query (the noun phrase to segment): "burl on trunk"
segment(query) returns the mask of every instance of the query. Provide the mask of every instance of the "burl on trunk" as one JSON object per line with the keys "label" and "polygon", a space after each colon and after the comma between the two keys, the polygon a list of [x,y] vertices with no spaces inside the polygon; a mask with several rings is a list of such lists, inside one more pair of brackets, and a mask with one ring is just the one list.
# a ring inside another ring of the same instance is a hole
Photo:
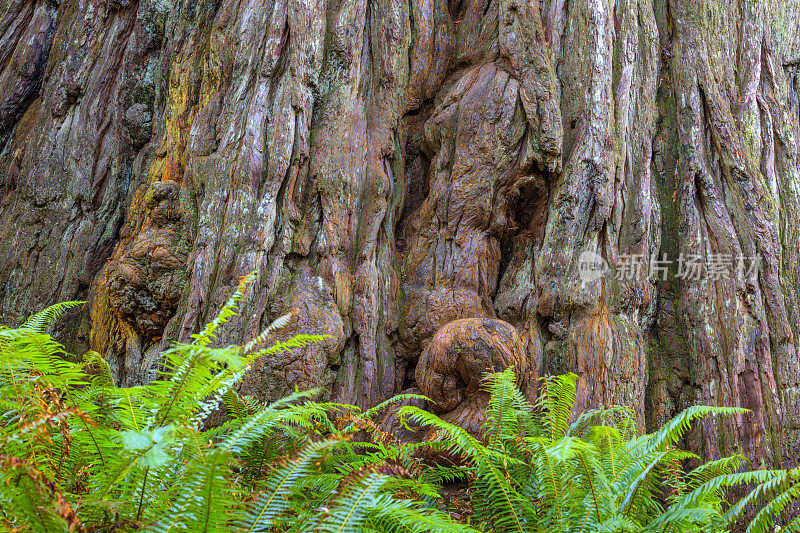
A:
{"label": "burl on trunk", "polygon": [[[0,10],[0,312],[7,323],[58,300],[90,298],[90,310],[63,325],[76,349],[91,347],[107,356],[121,384],[150,379],[164,345],[190,335],[219,308],[242,273],[260,272],[224,342],[240,342],[256,333],[275,316],[297,307],[297,319],[285,333],[329,333],[327,341],[291,355],[262,361],[243,387],[264,399],[279,397],[294,387],[325,386],[334,398],[367,406],[414,386],[436,399],[436,409],[470,426],[478,417],[458,414],[477,398],[481,371],[515,364],[523,386],[542,373],[578,372],[580,405],[631,405],[643,424],[659,424],[690,403],[749,407],[754,413],[716,427],[709,421],[692,433],[692,446],[709,458],[740,448],[757,460],[778,464],[797,454],[800,437],[798,341],[800,169],[796,134],[800,117],[800,1],[725,2],[713,0],[178,0],[7,0]],[[609,269],[594,280],[582,277],[580,256],[588,252]],[[651,273],[652,258],[676,263]],[[761,260],[757,268],[739,268],[742,258]],[[644,258],[644,268],[630,269],[630,258]],[[688,259],[701,270],[686,273]]]}

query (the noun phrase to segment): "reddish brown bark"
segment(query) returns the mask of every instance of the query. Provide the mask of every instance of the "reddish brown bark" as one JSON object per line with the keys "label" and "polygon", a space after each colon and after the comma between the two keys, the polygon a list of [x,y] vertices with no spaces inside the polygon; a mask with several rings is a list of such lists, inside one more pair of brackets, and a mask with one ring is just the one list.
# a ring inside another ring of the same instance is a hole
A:
{"label": "reddish brown bark", "polygon": [[[244,388],[266,399],[283,395],[293,387],[326,386],[335,398],[368,406],[423,381],[417,362],[421,354],[448,351],[435,335],[458,319],[501,319],[515,328],[520,356],[535,373],[578,372],[581,405],[630,404],[644,423],[657,424],[686,406],[697,402],[744,406],[755,412],[717,429],[711,421],[694,433],[694,446],[710,456],[742,446],[752,457],[771,461],[794,456],[798,445],[798,337],[800,172],[797,141],[800,83],[800,4],[785,1],[723,2],[704,0],[365,0],[361,1],[135,0],[9,0],[0,12],[0,312],[8,323],[55,300],[91,298],[91,312],[72,323],[78,342],[104,353],[122,383],[149,379],[162,347],[193,332],[221,306],[242,273],[261,272],[222,343],[241,341],[293,306],[301,310],[291,332],[330,333],[327,341],[295,355],[266,360],[248,377]],[[599,254],[619,273],[626,255],[762,256],[764,267],[752,274],[733,272],[725,279],[651,279],[645,271],[626,279],[581,280],[578,257],[586,250]],[[456,391],[469,384],[454,373]]]}

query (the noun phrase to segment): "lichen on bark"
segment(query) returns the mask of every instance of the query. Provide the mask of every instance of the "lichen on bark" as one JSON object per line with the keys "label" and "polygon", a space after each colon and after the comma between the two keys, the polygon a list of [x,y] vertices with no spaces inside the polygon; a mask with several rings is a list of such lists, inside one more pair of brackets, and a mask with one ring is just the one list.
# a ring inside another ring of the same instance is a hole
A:
{"label": "lichen on bark", "polygon": [[[468,324],[499,324],[512,329],[491,349],[527,366],[528,376],[577,371],[580,406],[628,404],[643,424],[657,425],[691,403],[737,405],[754,411],[718,428],[708,421],[692,434],[692,446],[709,458],[741,448],[757,461],[777,463],[796,455],[800,433],[798,342],[800,167],[796,134],[800,113],[800,4],[795,0],[732,3],[713,0],[355,0],[220,0],[9,0],[0,10],[0,312],[10,322],[57,300],[89,298],[91,311],[79,323],[76,347],[92,347],[108,358],[119,381],[137,383],[152,377],[159,351],[175,339],[185,339],[221,306],[242,273],[260,271],[222,342],[238,342],[259,332],[273,317],[297,307],[299,317],[287,333],[328,333],[328,340],[298,353],[261,362],[245,380],[244,389],[267,400],[295,387],[325,386],[333,398],[367,406],[445,374],[428,370],[427,354],[448,352],[438,339]],[[629,255],[761,256],[763,268],[718,279],[655,279],[646,272],[587,283],[578,275],[578,257],[586,250],[600,255],[615,272]],[[450,368],[453,391],[476,384]],[[475,339],[489,335],[476,325]]]}

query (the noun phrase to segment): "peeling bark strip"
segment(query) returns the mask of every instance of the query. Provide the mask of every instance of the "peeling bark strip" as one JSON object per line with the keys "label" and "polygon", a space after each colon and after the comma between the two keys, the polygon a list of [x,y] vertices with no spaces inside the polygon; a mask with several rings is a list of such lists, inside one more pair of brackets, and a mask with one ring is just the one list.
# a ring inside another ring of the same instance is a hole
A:
{"label": "peeling bark strip", "polygon": [[[798,345],[800,286],[800,162],[797,139],[800,102],[800,5],[797,1],[635,0],[181,0],[8,0],[0,9],[0,313],[9,322],[55,301],[91,297],[91,315],[74,323],[79,343],[105,353],[121,382],[136,383],[151,377],[159,351],[174,339],[185,338],[219,308],[242,272],[261,272],[225,342],[237,342],[256,334],[272,318],[296,306],[300,318],[284,335],[306,332],[332,335],[325,343],[262,363],[246,378],[245,389],[267,400],[294,387],[326,386],[335,398],[368,406],[410,387],[429,391],[456,420],[470,404],[480,366],[524,366],[530,375],[574,370],[580,374],[579,397],[585,407],[620,403],[634,407],[643,423],[658,424],[693,402],[741,406],[755,412],[717,429],[710,420],[693,434],[693,447],[709,457],[741,448],[757,460],[780,463],[800,450],[800,372]],[[629,255],[762,256],[762,268],[717,279],[654,279],[646,271],[582,282],[578,258],[586,250],[600,255],[616,272]]]}

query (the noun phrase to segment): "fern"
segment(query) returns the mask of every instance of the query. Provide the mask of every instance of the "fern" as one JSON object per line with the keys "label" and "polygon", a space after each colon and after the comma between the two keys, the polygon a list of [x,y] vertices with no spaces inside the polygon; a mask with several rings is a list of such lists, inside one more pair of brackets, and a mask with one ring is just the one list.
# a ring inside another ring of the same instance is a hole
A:
{"label": "fern", "polygon": [[253,351],[255,347],[266,342],[274,331],[286,327],[294,316],[296,316],[299,311],[296,307],[291,312],[284,315],[275,320],[266,328],[243,347],[245,353],[249,353]]}
{"label": "fern", "polygon": [[754,533],[767,532],[774,525],[776,517],[780,516],[783,511],[791,504],[797,500],[800,495],[800,483],[797,481],[800,476],[800,469],[795,469],[781,473],[782,490],[776,495],[758,512],[750,523],[747,528],[746,533]]}
{"label": "fern", "polygon": [[[509,370],[486,377],[485,386],[491,394],[483,442],[417,408],[405,407],[400,412],[412,421],[434,429],[468,464],[456,471],[471,480],[474,518],[491,531],[722,531],[741,518],[746,507],[772,496],[751,524],[751,531],[765,531],[772,519],[798,497],[796,486],[788,482],[788,474],[777,471],[738,472],[743,460],[738,456],[716,460],[685,473],[681,464],[697,456],[674,447],[693,421],[706,416],[725,416],[748,412],[744,409],[697,406],[684,411],[651,435],[637,435],[634,416],[627,408],[615,407],[584,412],[571,423],[577,378],[571,375],[540,379],[539,398],[530,406],[516,387],[513,372]],[[758,484],[742,501],[725,510],[728,488]],[[665,483],[675,491],[663,501]]]}
{"label": "fern", "polygon": [[[484,429],[476,436],[420,408],[401,404],[428,400],[420,395],[399,395],[369,409],[319,400],[324,390],[298,391],[267,405],[237,392],[237,386],[258,358],[301,349],[326,337],[302,334],[267,346],[274,332],[288,325],[297,311],[282,316],[244,345],[217,346],[221,327],[234,316],[254,274],[246,275],[217,315],[188,343],[176,343],[162,354],[160,380],[137,387],[116,388],[107,363],[92,351],[79,362],[46,333],[61,315],[81,302],[52,305],[16,329],[0,328],[0,530],[27,531],[305,531],[468,532],[473,531],[518,532],[725,531],[755,508],[748,532],[767,532],[800,496],[800,470],[742,470],[746,457],[725,457],[688,470],[683,465],[697,457],[676,447],[694,420],[747,413],[741,408],[695,406],[686,410],[652,434],[641,435],[632,410],[617,406],[576,413],[577,375],[541,378],[536,401],[531,405],[518,387],[513,368],[486,376],[482,385],[489,396]],[[406,443],[380,429],[379,416],[399,406],[399,421],[427,427],[431,440]],[[467,487],[470,507],[465,510],[442,497],[444,486],[457,483]],[[229,415],[219,426],[207,427],[210,413],[220,410]],[[739,501],[727,500],[733,486],[747,490]],[[452,462],[431,465],[430,457],[445,452]],[[448,513],[457,510],[469,517],[468,523],[456,521]],[[785,526],[790,532],[800,526],[796,519]]]}
{"label": "fern", "polygon": [[38,333],[44,333],[67,311],[78,307],[86,303],[85,301],[68,301],[55,304],[50,306],[28,318],[19,328],[21,330],[29,330]]}
{"label": "fern", "polygon": [[339,443],[334,440],[326,440],[313,443],[304,448],[296,459],[284,467],[278,469],[270,475],[265,484],[265,491],[235,519],[235,524],[245,532],[269,531],[273,528],[278,517],[290,510],[291,506],[290,497],[296,489],[296,485],[302,477],[310,475],[316,468],[321,456],[335,447]]}
{"label": "fern", "polygon": [[440,419],[432,414],[412,406],[406,406],[401,409],[400,414],[417,423],[439,430],[450,443],[452,448],[462,454],[471,461],[477,478],[473,486],[477,499],[485,499],[489,507],[481,506],[480,513],[487,513],[483,517],[496,529],[524,532],[525,515],[529,510],[522,497],[506,477],[500,465],[507,464],[509,459],[486,448],[478,440],[463,429]]}
{"label": "fern", "polygon": [[736,414],[747,414],[751,412],[747,409],[730,407],[719,407],[698,405],[689,407],[680,413],[651,436],[648,440],[644,448],[643,452],[647,452],[659,449],[663,447],[675,444],[686,432],[690,427],[692,421],[709,416],[723,415],[728,416]]}
{"label": "fern", "polygon": [[541,423],[541,428],[547,431],[552,440],[556,440],[567,433],[572,409],[576,394],[577,374],[568,374],[561,376],[540,378],[541,392],[535,406],[542,412]]}
{"label": "fern", "polygon": [[214,319],[207,324],[199,333],[191,335],[194,340],[192,344],[205,347],[215,339],[217,330],[225,323],[237,314],[236,309],[237,304],[243,297],[247,287],[255,278],[258,273],[252,272],[241,278],[238,286],[220,310]]}

